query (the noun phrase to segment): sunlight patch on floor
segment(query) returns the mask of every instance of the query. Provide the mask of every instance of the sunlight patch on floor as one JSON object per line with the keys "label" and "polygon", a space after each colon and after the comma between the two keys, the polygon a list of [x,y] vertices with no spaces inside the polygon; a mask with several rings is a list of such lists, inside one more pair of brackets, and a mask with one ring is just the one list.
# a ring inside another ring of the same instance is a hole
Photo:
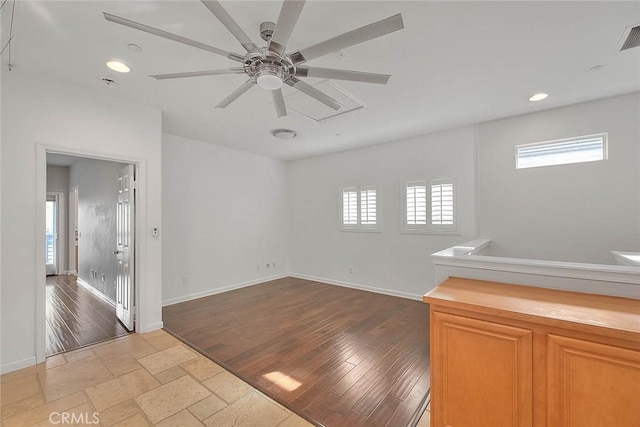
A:
{"label": "sunlight patch on floor", "polygon": [[302,383],[279,371],[275,371],[267,374],[263,374],[262,377],[271,382],[275,385],[284,390],[290,392],[295,390],[300,387]]}

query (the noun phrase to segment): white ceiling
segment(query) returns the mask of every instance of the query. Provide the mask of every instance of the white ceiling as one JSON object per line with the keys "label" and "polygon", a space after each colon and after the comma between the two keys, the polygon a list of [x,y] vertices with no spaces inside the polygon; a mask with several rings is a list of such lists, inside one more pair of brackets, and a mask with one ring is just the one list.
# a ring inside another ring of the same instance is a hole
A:
{"label": "white ceiling", "polygon": [[[161,109],[163,113],[163,131],[287,160],[389,141],[448,128],[640,90],[640,48],[617,52],[625,27],[640,24],[640,1],[542,2],[308,1],[290,40],[287,51],[304,48],[347,31],[400,12],[404,18],[405,29],[312,61],[308,65],[393,74],[387,85],[334,81],[364,104],[366,108],[318,123],[289,110],[289,116],[277,119],[270,94],[257,86],[223,110],[213,107],[247,79],[241,74],[158,81],[147,76],[153,74],[225,68],[238,64],[223,57],[105,21],[101,12],[105,11],[237,53],[245,53],[239,43],[199,1],[17,1],[12,58],[16,72],[28,70]],[[262,1],[223,1],[224,7],[256,43],[261,41],[257,27],[264,20],[276,21],[282,2]],[[125,75],[107,70],[105,62],[116,57],[130,65],[134,71]],[[269,132],[277,128],[295,129],[299,136],[293,141],[276,140]],[[545,102],[529,103],[528,97],[539,90],[551,94]],[[9,2],[3,9],[3,41],[6,37]],[[129,42],[142,46],[140,54],[126,49]],[[101,82],[103,76],[117,81],[111,89]],[[595,65],[604,65],[599,71],[589,71]],[[322,81],[308,78],[307,83],[315,84]],[[285,97],[294,90],[285,86]]]}

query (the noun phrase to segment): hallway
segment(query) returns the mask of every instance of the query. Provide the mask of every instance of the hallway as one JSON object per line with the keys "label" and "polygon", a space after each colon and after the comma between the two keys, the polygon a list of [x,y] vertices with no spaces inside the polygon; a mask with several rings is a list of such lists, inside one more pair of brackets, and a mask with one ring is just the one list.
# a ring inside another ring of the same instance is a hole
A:
{"label": "hallway", "polygon": [[58,353],[65,352],[91,344],[129,334],[116,318],[115,307],[100,299],[84,288],[76,283],[76,276],[67,275],[47,276],[46,283],[46,355],[50,356]]}

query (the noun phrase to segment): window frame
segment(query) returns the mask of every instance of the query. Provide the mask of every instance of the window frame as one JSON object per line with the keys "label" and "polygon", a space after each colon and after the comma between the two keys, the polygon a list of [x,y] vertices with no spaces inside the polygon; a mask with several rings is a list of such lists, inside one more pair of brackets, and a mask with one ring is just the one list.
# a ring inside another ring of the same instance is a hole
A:
{"label": "window frame", "polygon": [[[445,178],[419,179],[406,180],[402,185],[401,190],[401,233],[406,234],[421,234],[444,235],[461,235],[460,217],[458,207],[459,203],[458,190],[456,179],[451,177],[443,177]],[[432,186],[442,184],[451,184],[453,188],[453,224],[433,224],[432,199]],[[408,210],[407,188],[411,185],[417,185],[423,184],[426,188],[425,196],[426,210],[426,224],[408,224]]]}
{"label": "window frame", "polygon": [[[521,144],[515,146],[515,170],[534,169],[548,167],[570,165],[575,164],[590,163],[608,160],[608,133],[606,132],[601,133],[565,138],[552,140],[548,140],[531,143]],[[596,139],[599,138],[602,140],[602,159],[582,160],[570,161],[566,162],[525,166],[520,166],[519,163],[520,158],[519,153],[520,149],[525,149],[533,147],[538,147],[551,146],[565,143],[578,142],[591,139]]]}
{"label": "window frame", "polygon": [[[361,185],[359,186],[352,186],[342,187],[340,190],[340,197],[339,228],[340,231],[364,232],[382,232],[381,209],[381,200],[380,189],[378,185]],[[363,191],[369,191],[374,189],[376,193],[375,210],[376,208],[376,224],[362,224],[362,197]],[[356,191],[357,209],[357,224],[344,224],[344,195],[346,191]]]}

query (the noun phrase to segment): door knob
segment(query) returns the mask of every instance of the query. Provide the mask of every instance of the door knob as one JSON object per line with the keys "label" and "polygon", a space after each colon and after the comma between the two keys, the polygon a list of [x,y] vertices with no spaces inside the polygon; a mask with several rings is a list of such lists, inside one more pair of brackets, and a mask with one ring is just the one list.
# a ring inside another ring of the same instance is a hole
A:
{"label": "door knob", "polygon": [[123,253],[123,251],[117,250],[111,252],[115,255],[117,255]]}

